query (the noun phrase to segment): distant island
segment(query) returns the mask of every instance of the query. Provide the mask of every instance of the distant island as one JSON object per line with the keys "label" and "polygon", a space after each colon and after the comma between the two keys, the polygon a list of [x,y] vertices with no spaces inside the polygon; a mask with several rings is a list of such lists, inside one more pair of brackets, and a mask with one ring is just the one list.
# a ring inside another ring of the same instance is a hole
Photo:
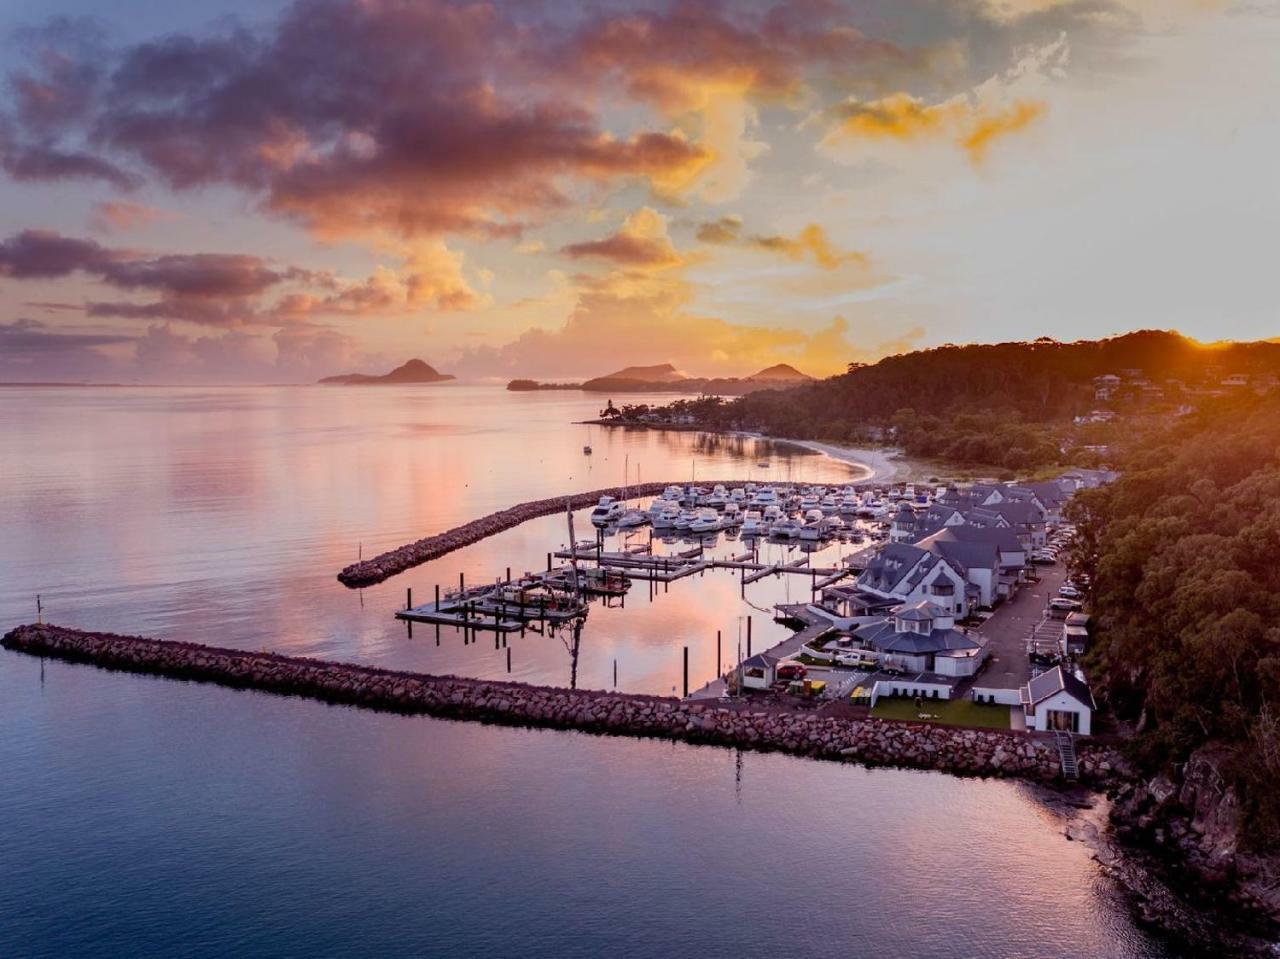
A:
{"label": "distant island", "polygon": [[579,390],[583,388],[581,383],[543,383],[530,379],[515,379],[508,383],[506,389],[510,391],[520,392],[539,391],[554,391]]}
{"label": "distant island", "polygon": [[630,366],[606,375],[588,380],[580,384],[544,384],[526,378],[510,381],[506,389],[514,391],[561,390],[580,390],[588,392],[615,393],[668,392],[710,394],[728,396],[738,396],[769,389],[784,389],[813,382],[813,378],[786,364],[776,364],[747,377],[724,377],[718,378],[690,377],[676,369],[674,365],[668,363],[649,366]]}
{"label": "distant island", "polygon": [[382,376],[354,373],[332,376],[319,380],[319,384],[332,385],[373,385],[422,384],[452,381],[456,379],[454,375],[440,373],[431,366],[420,359],[412,359],[388,373]]}

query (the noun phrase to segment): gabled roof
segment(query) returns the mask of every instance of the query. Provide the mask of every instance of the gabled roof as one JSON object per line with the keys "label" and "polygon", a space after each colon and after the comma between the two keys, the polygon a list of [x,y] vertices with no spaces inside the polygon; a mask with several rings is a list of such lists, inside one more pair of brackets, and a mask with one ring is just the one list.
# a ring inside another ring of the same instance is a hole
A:
{"label": "gabled roof", "polygon": [[743,668],[753,668],[770,669],[777,665],[779,659],[766,653],[760,653],[752,656],[745,660],[741,664]]}
{"label": "gabled roof", "polygon": [[1064,670],[1062,666],[1057,666],[1032,678],[1025,688],[1030,704],[1035,705],[1061,692],[1065,692],[1074,699],[1091,710],[1096,709],[1096,705],[1088,685],[1073,674]]}
{"label": "gabled roof", "polygon": [[988,565],[993,562],[999,564],[1002,554],[1026,552],[1015,532],[1009,528],[985,527],[967,524],[947,527],[921,541],[918,545],[937,553],[968,568],[996,568]]}

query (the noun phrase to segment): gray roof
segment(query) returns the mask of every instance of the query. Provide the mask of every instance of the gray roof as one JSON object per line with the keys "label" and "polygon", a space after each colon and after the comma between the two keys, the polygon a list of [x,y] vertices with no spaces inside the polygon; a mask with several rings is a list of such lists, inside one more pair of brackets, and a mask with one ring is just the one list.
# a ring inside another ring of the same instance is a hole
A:
{"label": "gray roof", "polygon": [[966,569],[998,569],[1001,564],[1001,558],[1004,554],[1025,552],[1014,531],[1008,528],[982,527],[970,525],[960,525],[947,527],[921,541],[918,545],[940,555]]}
{"label": "gray roof", "polygon": [[853,631],[853,635],[870,647],[880,652],[916,655],[954,651],[967,651],[979,649],[980,645],[967,635],[953,628],[933,630],[929,633],[899,632],[891,618],[875,623],[869,624]]}
{"label": "gray roof", "polygon": [[1033,677],[1028,683],[1026,688],[1032,704],[1037,704],[1060,692],[1064,691],[1083,705],[1096,710],[1096,705],[1089,686],[1073,674],[1069,673],[1061,666],[1057,666],[1052,669]]}
{"label": "gray roof", "polygon": [[919,621],[933,620],[947,615],[940,607],[930,601],[922,601],[901,608],[894,614],[898,620]]}
{"label": "gray roof", "polygon": [[766,653],[760,653],[752,656],[745,660],[741,664],[743,668],[754,668],[769,669],[774,667],[779,661],[777,658]]}

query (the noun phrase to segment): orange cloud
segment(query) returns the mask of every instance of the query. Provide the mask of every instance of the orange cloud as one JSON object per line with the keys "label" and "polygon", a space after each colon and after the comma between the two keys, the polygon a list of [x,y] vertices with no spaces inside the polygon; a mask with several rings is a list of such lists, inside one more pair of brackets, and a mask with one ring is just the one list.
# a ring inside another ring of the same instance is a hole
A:
{"label": "orange cloud", "polygon": [[122,201],[97,202],[89,221],[90,227],[97,232],[126,232],[142,228],[156,222],[174,218],[174,214],[142,204]]}
{"label": "orange cloud", "polygon": [[822,268],[830,270],[846,263],[852,263],[864,267],[869,265],[869,257],[860,251],[841,252],[832,245],[825,231],[819,224],[809,223],[794,237],[776,234],[742,236],[743,223],[740,217],[731,215],[699,225],[695,235],[699,241],[716,245],[737,245],[780,254],[792,260],[801,261],[809,257]]}
{"label": "orange cloud", "polygon": [[1038,100],[1019,99],[1007,107],[992,107],[963,95],[932,105],[906,93],[899,93],[874,101],[847,100],[834,111],[839,124],[827,137],[828,142],[844,138],[910,141],[925,139],[948,139],[967,152],[972,162],[979,165],[985,158],[990,144],[995,140],[1025,129],[1047,112],[1047,105]]}
{"label": "orange cloud", "polygon": [[672,245],[667,234],[666,219],[651,208],[645,207],[631,214],[616,233],[599,240],[580,242],[562,247],[561,252],[573,258],[600,258],[625,266],[649,269],[664,269],[682,264],[682,258]]}

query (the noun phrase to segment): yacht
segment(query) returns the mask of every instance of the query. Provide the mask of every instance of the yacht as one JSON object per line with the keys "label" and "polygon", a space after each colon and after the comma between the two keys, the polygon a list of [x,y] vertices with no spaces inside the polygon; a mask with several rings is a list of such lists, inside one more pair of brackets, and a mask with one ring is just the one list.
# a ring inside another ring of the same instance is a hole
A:
{"label": "yacht", "polygon": [[655,528],[672,528],[679,514],[680,509],[677,503],[667,499],[655,499],[651,504],[648,512],[650,521]]}
{"label": "yacht", "polygon": [[624,504],[618,501],[613,496],[603,495],[591,514],[590,519],[593,524],[599,526],[604,526],[614,522],[619,519],[625,510]]}
{"label": "yacht", "polygon": [[640,510],[635,508],[625,510],[617,519],[617,525],[621,528],[637,527],[648,523],[650,519],[648,515]]}
{"label": "yacht", "polygon": [[771,487],[763,487],[756,490],[753,499],[753,505],[762,509],[772,506],[776,509],[779,499],[776,490]]}
{"label": "yacht", "polygon": [[747,493],[745,489],[741,487],[735,487],[730,490],[729,495],[729,501],[736,504],[741,505],[747,501]]}
{"label": "yacht", "polygon": [[798,537],[803,526],[800,520],[785,518],[773,524],[771,530],[771,534],[776,537],[788,539]]}
{"label": "yacht", "polygon": [[828,493],[821,498],[820,506],[824,512],[829,513],[837,512],[840,508],[840,500],[835,493]]}
{"label": "yacht", "polygon": [[728,499],[728,495],[724,486],[720,484],[716,484],[709,495],[705,499],[705,505],[709,507],[718,508],[723,507],[726,503]]}
{"label": "yacht", "polygon": [[719,514],[712,508],[704,508],[698,510],[689,527],[691,533],[705,533],[716,532],[722,528],[722,520]]}
{"label": "yacht", "polygon": [[689,530],[692,524],[698,515],[691,510],[683,509],[678,514],[673,525],[675,529],[682,530]]}
{"label": "yacht", "polygon": [[767,535],[770,525],[763,520],[762,513],[758,510],[748,510],[745,515],[740,533],[744,537],[755,537]]}
{"label": "yacht", "polygon": [[800,496],[799,507],[802,511],[807,511],[818,507],[820,503],[820,498],[813,490],[807,490]]}
{"label": "yacht", "polygon": [[770,526],[784,518],[781,508],[777,505],[766,505],[761,514],[763,520],[766,527]]}
{"label": "yacht", "polygon": [[743,511],[737,502],[731,500],[725,507],[721,519],[721,523],[722,527],[736,527],[742,525],[743,521]]}
{"label": "yacht", "polygon": [[806,510],[804,513],[803,519],[806,524],[818,522],[822,520],[825,514],[821,508],[814,507]]}

